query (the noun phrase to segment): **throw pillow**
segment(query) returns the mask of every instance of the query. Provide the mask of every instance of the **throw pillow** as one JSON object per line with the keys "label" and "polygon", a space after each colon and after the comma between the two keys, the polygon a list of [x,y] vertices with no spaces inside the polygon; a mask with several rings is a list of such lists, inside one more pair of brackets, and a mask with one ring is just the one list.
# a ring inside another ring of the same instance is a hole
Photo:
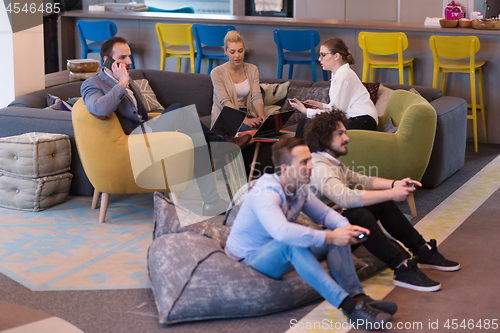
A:
{"label": "throw pillow", "polygon": [[413,86],[412,88],[408,90],[408,91],[417,95],[421,96],[421,95]]}
{"label": "throw pillow", "polygon": [[376,104],[375,102],[375,107],[377,111],[378,117],[381,117],[385,112],[385,110],[387,106],[388,101],[391,95],[394,90],[388,88],[380,84],[377,95]]}
{"label": "throw pillow", "polygon": [[290,85],[290,81],[285,81],[287,82],[271,84],[267,83],[261,83],[260,88],[264,102],[264,106],[268,106],[273,105],[283,106],[287,97],[288,92]]}
{"label": "throw pillow", "polygon": [[65,111],[72,111],[72,108],[74,104],[81,97],[75,97],[71,98],[66,101],[62,101],[58,96],[47,94],[47,105],[46,109],[58,110]]}
{"label": "throw pillow", "polygon": [[394,125],[391,117],[388,117],[388,118],[387,122],[383,125],[382,132],[392,133],[396,133],[396,132],[398,129],[398,127]]}
{"label": "throw pillow", "polygon": [[147,112],[154,112],[164,110],[163,106],[159,103],[153,90],[149,84],[148,80],[146,79],[137,79],[139,80],[134,80],[134,81],[138,86],[142,95],[143,99]]}
{"label": "throw pillow", "polygon": [[[329,95],[329,86],[321,87],[307,87],[291,86],[288,92],[287,98],[296,98],[300,101],[304,101],[309,99],[328,104],[330,102]],[[291,111],[296,111],[294,115],[290,119],[287,124],[296,124],[301,120],[306,118],[306,116],[300,112],[291,107],[291,106],[287,100],[282,108],[282,112]]]}
{"label": "throw pillow", "polygon": [[268,106],[264,106],[264,115],[267,116],[280,113],[281,107],[282,106],[274,105],[270,105]]}
{"label": "throw pillow", "polygon": [[61,100],[58,96],[47,94],[47,105],[46,109],[59,110],[60,110]]}
{"label": "throw pillow", "polygon": [[370,96],[371,101],[375,104],[377,98],[377,94],[379,89],[380,83],[377,83],[363,82],[364,87],[366,88]]}

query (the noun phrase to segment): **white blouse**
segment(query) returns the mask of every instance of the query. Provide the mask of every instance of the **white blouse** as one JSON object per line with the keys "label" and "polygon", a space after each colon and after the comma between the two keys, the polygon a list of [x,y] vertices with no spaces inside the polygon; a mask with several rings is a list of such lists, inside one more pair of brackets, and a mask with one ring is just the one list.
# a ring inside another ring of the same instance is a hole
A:
{"label": "white blouse", "polygon": [[368,115],[375,119],[375,120],[378,125],[378,114],[368,92],[355,72],[350,68],[349,64],[343,64],[332,77],[329,93],[330,99],[330,104],[323,104],[323,110],[317,109],[307,109],[307,117],[311,118],[320,113],[332,110],[334,107],[346,113],[347,118],[351,118],[366,115]]}

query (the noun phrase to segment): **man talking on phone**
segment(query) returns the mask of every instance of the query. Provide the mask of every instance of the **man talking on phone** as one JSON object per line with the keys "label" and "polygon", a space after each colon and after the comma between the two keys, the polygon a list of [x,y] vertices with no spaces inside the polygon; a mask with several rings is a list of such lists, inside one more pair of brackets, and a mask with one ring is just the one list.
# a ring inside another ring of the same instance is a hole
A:
{"label": "man talking on phone", "polygon": [[[125,134],[129,135],[132,131],[145,123],[149,118],[139,87],[129,75],[131,60],[131,52],[126,39],[122,37],[114,36],[102,43],[100,55],[105,66],[101,67],[97,74],[89,78],[82,84],[81,93],[87,110],[98,119],[104,120],[114,113],[117,117]],[[229,203],[219,198],[211,171],[211,164],[207,149],[195,149],[195,167],[194,171],[203,201],[203,215],[216,215],[225,211]],[[222,137],[212,132],[202,123],[203,136],[195,133],[188,128],[193,122],[199,122],[198,118],[194,119],[180,119],[174,123],[167,124],[167,128],[161,129],[167,131],[178,130],[190,136],[193,140],[195,147],[206,146],[206,142],[232,142],[241,148],[250,141],[251,135],[236,138]],[[179,108],[179,103],[168,107],[164,112],[169,112]],[[185,112],[185,117],[190,117],[190,112]],[[204,141],[196,144],[196,140]]]}

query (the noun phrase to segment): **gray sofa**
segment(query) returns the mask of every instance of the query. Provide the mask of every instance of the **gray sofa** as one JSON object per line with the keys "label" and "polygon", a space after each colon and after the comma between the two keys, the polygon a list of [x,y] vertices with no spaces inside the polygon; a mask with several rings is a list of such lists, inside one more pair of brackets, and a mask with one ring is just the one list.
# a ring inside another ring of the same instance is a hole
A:
{"label": "gray sofa", "polygon": [[[70,112],[46,109],[48,93],[59,97],[63,100],[79,96],[82,82],[75,82],[54,87],[28,94],[15,100],[7,107],[0,110],[0,137],[12,136],[30,132],[43,132],[67,134],[70,138],[72,150],[71,172],[74,176],[69,194],[92,196],[93,188],[86,176],[78,156],[74,138]],[[438,115],[438,125],[434,147],[429,165],[423,180],[425,186],[434,187],[463,166],[465,150],[466,107],[465,100],[453,97],[441,97],[439,90],[423,87],[415,87],[434,107]],[[160,103],[164,106],[179,103],[186,105],[195,104],[202,121],[207,124],[212,105],[213,89],[209,75],[202,74],[180,73],[146,69],[131,71],[131,78],[136,79],[147,78]],[[314,87],[328,87],[329,82],[321,82],[315,83],[305,80],[290,80],[291,86]],[[267,83],[284,82],[287,80],[267,79],[260,80]],[[386,85],[392,89],[399,88],[399,85]]]}

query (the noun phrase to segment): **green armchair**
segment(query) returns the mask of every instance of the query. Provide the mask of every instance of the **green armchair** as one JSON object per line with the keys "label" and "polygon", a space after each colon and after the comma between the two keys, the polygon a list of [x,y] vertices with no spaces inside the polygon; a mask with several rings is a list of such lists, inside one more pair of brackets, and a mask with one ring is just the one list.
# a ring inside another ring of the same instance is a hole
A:
{"label": "green armchair", "polygon": [[[348,130],[347,134],[350,138],[348,155],[339,159],[352,170],[365,175],[391,179],[401,179],[407,177],[420,181],[427,167],[433,146],[436,129],[437,119],[436,111],[423,97],[404,90],[396,90],[391,96],[384,114],[379,120],[378,131]],[[379,132],[390,116],[394,125],[398,127],[396,133]],[[409,203],[412,210],[412,216],[417,214],[411,202],[414,198],[410,197]]]}

